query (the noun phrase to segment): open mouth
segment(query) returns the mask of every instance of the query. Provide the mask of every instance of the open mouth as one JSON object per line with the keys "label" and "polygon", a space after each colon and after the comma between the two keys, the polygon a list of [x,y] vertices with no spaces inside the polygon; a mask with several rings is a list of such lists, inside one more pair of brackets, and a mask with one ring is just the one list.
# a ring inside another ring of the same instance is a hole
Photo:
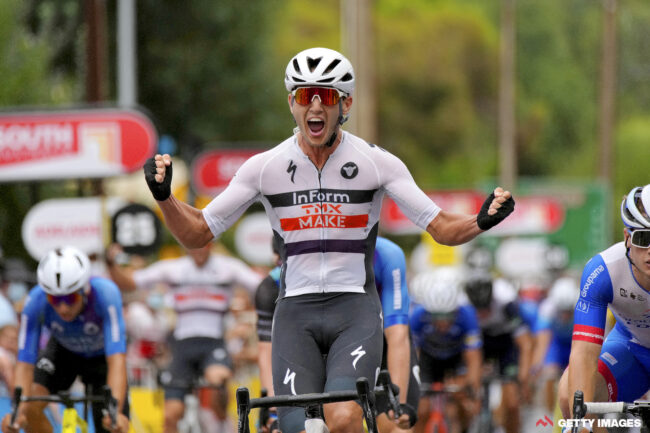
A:
{"label": "open mouth", "polygon": [[324,129],[325,125],[325,122],[321,119],[311,119],[307,121],[307,125],[311,133],[316,136],[321,134]]}

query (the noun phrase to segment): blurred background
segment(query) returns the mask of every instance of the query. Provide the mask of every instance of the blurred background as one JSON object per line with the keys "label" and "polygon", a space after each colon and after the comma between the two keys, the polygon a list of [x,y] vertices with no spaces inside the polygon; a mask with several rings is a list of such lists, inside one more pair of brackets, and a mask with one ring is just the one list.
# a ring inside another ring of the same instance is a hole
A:
{"label": "blurred background", "polygon": [[[1,104],[5,113],[97,107],[138,108],[155,125],[157,150],[174,154],[189,167],[201,152],[218,149],[262,150],[287,138],[293,127],[282,82],[286,63],[294,53],[311,46],[324,46],[343,51],[355,64],[358,85],[354,114],[346,128],[402,157],[424,190],[487,190],[499,183],[521,197],[538,194],[554,202],[539,205],[538,212],[561,212],[561,222],[550,228],[524,229],[525,235],[553,237],[554,231],[576,240],[577,261],[583,260],[622,235],[616,212],[621,195],[633,186],[647,183],[650,154],[650,49],[650,3],[642,0],[414,0],[300,1],[296,0],[198,1],[102,0],[0,0]],[[32,260],[18,234],[28,211],[38,202],[55,197],[83,197],[109,195],[151,204],[136,166],[115,175],[48,179],[48,171],[26,165],[17,168],[31,175],[3,176],[0,181],[0,244],[6,256]],[[201,198],[201,188],[180,175],[175,181],[190,202]],[[8,133],[0,143],[0,165],[13,168]],[[411,250],[417,236],[396,238],[397,242]],[[128,181],[128,171],[136,171],[132,185]],[[571,213],[581,210],[577,221]],[[165,243],[173,243],[165,232]]]}
{"label": "blurred background", "polygon": [[[75,244],[99,260],[110,242],[118,242],[140,264],[182,253],[164,225],[142,177],[141,164],[156,152],[174,155],[174,194],[201,208],[225,186],[246,157],[275,145],[290,135],[293,127],[283,83],[286,64],[295,53],[317,45],[339,50],[354,63],[357,82],[352,117],[343,128],[394,153],[406,163],[419,185],[445,209],[473,214],[497,184],[513,191],[518,207],[508,220],[470,245],[455,249],[436,245],[409,222],[390,199],[382,207],[381,232],[404,248],[413,274],[431,266],[465,263],[492,268],[512,280],[520,291],[539,301],[554,279],[565,272],[577,276],[587,259],[623,237],[618,209],[624,192],[650,181],[650,3],[646,0],[183,0],[0,0],[0,263],[2,267],[2,292],[18,310],[28,287],[35,283],[33,271],[42,252],[61,243]],[[220,239],[220,248],[247,261],[263,274],[271,265],[270,227],[258,204]],[[247,313],[238,342],[254,340],[253,309],[249,298],[233,314]],[[241,363],[254,364],[254,356],[241,356]]]}

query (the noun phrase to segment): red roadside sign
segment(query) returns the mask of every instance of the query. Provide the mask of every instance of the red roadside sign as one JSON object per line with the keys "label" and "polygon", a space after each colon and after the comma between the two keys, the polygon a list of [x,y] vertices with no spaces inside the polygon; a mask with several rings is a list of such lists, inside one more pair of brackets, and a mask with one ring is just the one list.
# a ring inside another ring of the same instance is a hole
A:
{"label": "red roadside sign", "polygon": [[131,172],[141,168],[145,160],[154,154],[157,144],[157,135],[153,123],[140,111],[129,109],[88,109],[86,110],[0,113],[0,181],[16,181],[60,178],[105,177]]}
{"label": "red roadside sign", "polygon": [[204,152],[196,157],[192,162],[191,170],[192,176],[192,186],[196,192],[202,195],[213,196],[221,192],[228,184],[239,168],[247,159],[263,150],[241,149],[220,149]]}

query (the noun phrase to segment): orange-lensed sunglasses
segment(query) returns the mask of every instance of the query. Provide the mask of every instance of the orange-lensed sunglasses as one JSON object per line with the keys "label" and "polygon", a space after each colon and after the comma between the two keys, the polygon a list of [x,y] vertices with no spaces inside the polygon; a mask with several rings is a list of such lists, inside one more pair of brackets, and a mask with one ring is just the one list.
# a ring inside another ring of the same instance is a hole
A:
{"label": "orange-lensed sunglasses", "polygon": [[336,105],[342,97],[346,95],[334,88],[322,87],[300,87],[292,91],[292,94],[296,102],[301,105],[308,105],[312,102],[314,97],[318,96],[322,104],[328,106]]}
{"label": "orange-lensed sunglasses", "polygon": [[82,298],[82,294],[78,291],[70,294],[57,296],[48,294],[47,297],[47,301],[53,306],[58,306],[62,301],[68,305],[73,305]]}

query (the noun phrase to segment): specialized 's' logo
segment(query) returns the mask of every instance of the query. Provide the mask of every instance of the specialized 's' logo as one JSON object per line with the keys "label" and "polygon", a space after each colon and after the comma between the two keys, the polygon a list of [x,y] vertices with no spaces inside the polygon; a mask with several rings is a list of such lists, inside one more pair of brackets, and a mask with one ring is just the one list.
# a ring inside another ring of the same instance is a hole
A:
{"label": "specialized 's' logo", "polygon": [[366,353],[362,348],[362,346],[360,346],[350,353],[353,356],[355,356],[355,358],[352,363],[355,370],[356,370],[356,364],[360,358],[366,354]]}
{"label": "specialized 's' logo", "polygon": [[282,384],[286,385],[290,383],[291,392],[293,395],[297,395],[295,389],[295,380],[296,372],[293,372],[288,368],[285,374],[285,377]]}
{"label": "specialized 's' logo", "polygon": [[51,375],[55,373],[55,366],[53,362],[49,359],[45,358],[41,358],[36,364],[36,368],[46,372],[47,373]]}
{"label": "specialized 's' logo", "polygon": [[414,365],[412,369],[413,376],[414,376],[419,386],[420,385],[422,384],[420,376],[420,370],[419,365]]}
{"label": "specialized 's' logo", "polygon": [[347,162],[341,169],[341,174],[344,178],[349,179],[351,179],[358,175],[359,170],[358,166],[353,162]]}
{"label": "specialized 's' logo", "polygon": [[294,178],[296,171],[297,167],[298,166],[293,163],[293,160],[290,160],[289,165],[286,171],[287,173],[291,173],[291,179],[292,183],[296,183],[294,182]]}

